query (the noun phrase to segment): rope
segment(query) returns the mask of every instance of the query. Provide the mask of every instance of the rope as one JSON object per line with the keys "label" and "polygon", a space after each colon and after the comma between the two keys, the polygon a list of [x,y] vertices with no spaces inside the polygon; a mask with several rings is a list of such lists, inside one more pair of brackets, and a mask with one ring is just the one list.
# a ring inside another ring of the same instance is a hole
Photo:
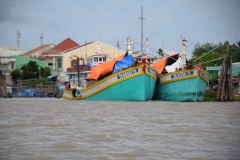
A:
{"label": "rope", "polygon": [[220,44],[211,50],[201,56],[193,61],[194,62],[195,62],[205,56],[210,53],[214,50],[223,45],[222,44],[221,42]]}
{"label": "rope", "polygon": [[[158,53],[159,52],[151,48],[147,47],[144,45],[143,44],[144,47],[149,49]],[[157,57],[161,59],[162,58],[168,57],[170,55],[168,54],[166,55],[161,57]],[[180,45],[181,45],[181,43],[177,45],[177,46],[170,50],[170,51],[176,48]],[[139,45],[142,45],[138,43],[139,42],[133,42]],[[156,56],[149,53],[149,55],[151,55],[157,58]],[[176,59],[175,58],[175,60],[176,60]]]}

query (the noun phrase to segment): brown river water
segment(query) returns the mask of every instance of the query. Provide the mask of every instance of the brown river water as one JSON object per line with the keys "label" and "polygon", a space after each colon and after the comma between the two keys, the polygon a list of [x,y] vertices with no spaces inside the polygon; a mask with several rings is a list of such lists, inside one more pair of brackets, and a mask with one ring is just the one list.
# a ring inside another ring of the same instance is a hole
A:
{"label": "brown river water", "polygon": [[0,159],[6,160],[25,159],[42,159],[46,160],[65,159],[107,160],[124,159],[148,160],[171,159],[188,159],[192,160],[201,159],[210,159],[214,160],[221,159],[240,159],[240,102],[174,102],[152,101],[141,102],[111,101],[70,101],[62,99],[52,98],[18,98],[6,99],[0,98]]}

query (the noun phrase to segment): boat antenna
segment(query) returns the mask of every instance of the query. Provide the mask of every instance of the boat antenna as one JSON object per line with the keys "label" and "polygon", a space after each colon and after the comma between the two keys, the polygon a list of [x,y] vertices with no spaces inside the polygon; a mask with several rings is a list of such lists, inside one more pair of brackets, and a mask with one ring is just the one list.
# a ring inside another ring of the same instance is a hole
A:
{"label": "boat antenna", "polygon": [[19,49],[20,45],[20,36],[21,34],[19,30],[17,32],[17,46]]}
{"label": "boat antenna", "polygon": [[41,42],[41,47],[43,44],[43,34],[42,32],[40,36]]}
{"label": "boat antenna", "polygon": [[118,49],[120,49],[120,45],[119,42],[120,42],[117,37],[117,44],[116,44]]}
{"label": "boat antenna", "polygon": [[141,19],[141,52],[143,55],[143,20],[146,18],[143,18],[143,7],[141,7],[141,18],[138,19]]}

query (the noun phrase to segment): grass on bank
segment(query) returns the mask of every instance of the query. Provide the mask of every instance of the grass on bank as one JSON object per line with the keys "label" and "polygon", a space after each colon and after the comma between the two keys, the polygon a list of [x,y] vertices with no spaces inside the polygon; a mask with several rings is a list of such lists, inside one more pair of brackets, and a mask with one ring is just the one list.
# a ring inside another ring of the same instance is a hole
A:
{"label": "grass on bank", "polygon": [[[214,94],[212,94],[208,92],[206,92],[204,96],[204,100],[202,101],[209,102],[215,102],[216,100],[216,95]],[[235,98],[235,101],[240,102],[240,98]]]}
{"label": "grass on bank", "polygon": [[42,84],[43,85],[55,85],[59,84],[56,82],[49,81],[45,79],[41,79],[39,80],[31,81],[27,82],[27,86],[28,85],[34,86]]}

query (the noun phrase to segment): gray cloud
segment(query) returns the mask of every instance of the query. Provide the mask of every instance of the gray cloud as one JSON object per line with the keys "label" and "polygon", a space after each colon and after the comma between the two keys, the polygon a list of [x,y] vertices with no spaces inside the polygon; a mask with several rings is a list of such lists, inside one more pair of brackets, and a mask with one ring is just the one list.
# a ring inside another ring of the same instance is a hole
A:
{"label": "gray cloud", "polygon": [[25,1],[20,1],[23,3],[19,3],[19,1],[13,0],[9,1],[1,0],[0,3],[0,23],[27,23],[31,21],[31,15],[29,13],[29,8],[27,8]]}

